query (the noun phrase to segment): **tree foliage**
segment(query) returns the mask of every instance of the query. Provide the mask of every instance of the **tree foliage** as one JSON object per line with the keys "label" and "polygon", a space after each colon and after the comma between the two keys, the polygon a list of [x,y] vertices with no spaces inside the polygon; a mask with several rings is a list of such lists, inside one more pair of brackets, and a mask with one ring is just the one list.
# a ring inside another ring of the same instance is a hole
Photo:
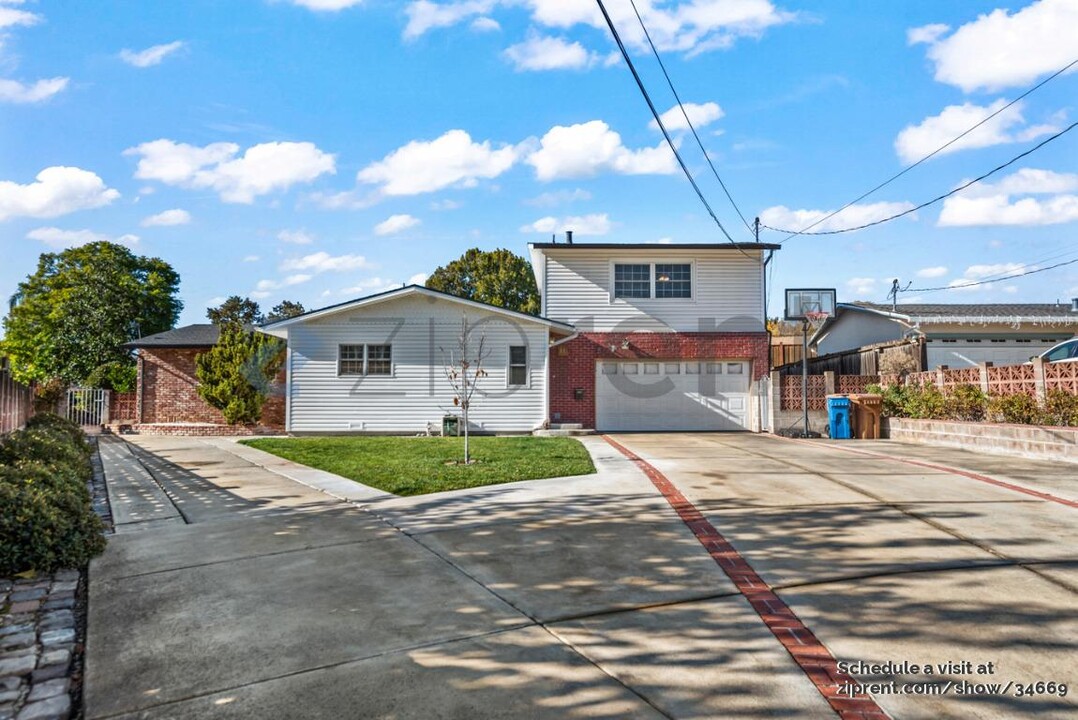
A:
{"label": "tree foliage", "polygon": [[261,324],[264,320],[262,312],[258,303],[250,298],[232,295],[219,306],[214,308],[207,308],[206,316],[214,325],[223,325],[227,323],[236,323],[243,325]]}
{"label": "tree foliage", "polygon": [[306,311],[304,307],[301,303],[287,300],[285,300],[272,308],[269,314],[266,318],[266,322],[273,322],[297,316],[305,313]]}
{"label": "tree foliage", "polygon": [[37,270],[19,285],[4,323],[6,335],[1,348],[9,356],[13,377],[25,383],[56,378],[68,383],[83,383],[97,367],[110,363],[133,365],[131,355],[122,345],[143,336],[167,330],[174,326],[183,305],[177,296],[179,276],[169,264],[160,259],[138,256],[123,246],[108,242],[95,242],[83,246],[40,255]]}
{"label": "tree foliage", "polygon": [[207,403],[221,411],[229,424],[253,424],[258,422],[271,385],[283,361],[283,344],[277,339],[262,333],[248,331],[239,323],[229,322],[222,325],[219,340],[214,347],[196,357],[196,375],[199,382],[198,393]]}
{"label": "tree foliage", "polygon": [[442,267],[437,268],[427,281],[426,287],[453,295],[507,309],[537,315],[540,310],[540,298],[530,262],[506,249],[487,251],[472,247],[459,258]]}

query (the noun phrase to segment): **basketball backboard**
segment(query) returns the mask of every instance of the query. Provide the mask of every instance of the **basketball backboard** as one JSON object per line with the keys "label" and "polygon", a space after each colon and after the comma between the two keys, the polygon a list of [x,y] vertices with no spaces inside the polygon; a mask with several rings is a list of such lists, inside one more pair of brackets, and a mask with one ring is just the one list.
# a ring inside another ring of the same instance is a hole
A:
{"label": "basketball backboard", "polygon": [[785,320],[797,321],[811,319],[818,319],[822,316],[833,316],[835,312],[836,296],[836,289],[812,288],[785,289]]}

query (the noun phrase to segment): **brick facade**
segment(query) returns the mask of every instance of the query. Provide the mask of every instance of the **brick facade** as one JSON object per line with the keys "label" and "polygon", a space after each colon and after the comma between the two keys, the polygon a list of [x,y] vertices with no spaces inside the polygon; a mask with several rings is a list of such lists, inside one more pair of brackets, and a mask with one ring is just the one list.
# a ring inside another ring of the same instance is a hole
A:
{"label": "brick facade", "polygon": [[[187,423],[199,423],[211,426],[228,426],[220,411],[210,406],[198,395],[195,359],[197,355],[207,351],[207,348],[141,348],[140,353],[138,383],[138,424],[148,426]],[[260,424],[272,429],[284,430],[285,405],[284,388],[285,376],[283,368],[264,405]],[[218,434],[210,427],[203,434]]]}
{"label": "brick facade", "polygon": [[[549,413],[551,423],[580,423],[594,429],[596,412],[595,400],[596,361],[604,359],[653,360],[733,359],[751,361],[753,381],[766,375],[769,368],[768,333],[596,333],[581,333],[572,339],[550,349]],[[578,400],[573,393],[575,389],[583,389],[583,398]],[[621,349],[626,340],[629,347]]]}

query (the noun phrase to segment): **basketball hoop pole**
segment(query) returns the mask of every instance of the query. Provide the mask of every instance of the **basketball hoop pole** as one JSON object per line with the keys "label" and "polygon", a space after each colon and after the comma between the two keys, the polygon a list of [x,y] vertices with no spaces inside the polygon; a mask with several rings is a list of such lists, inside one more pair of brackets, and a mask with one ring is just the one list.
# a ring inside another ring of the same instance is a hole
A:
{"label": "basketball hoop pole", "polygon": [[802,376],[803,436],[804,438],[809,437],[808,389],[808,334],[809,322],[807,318],[802,318],[803,334]]}

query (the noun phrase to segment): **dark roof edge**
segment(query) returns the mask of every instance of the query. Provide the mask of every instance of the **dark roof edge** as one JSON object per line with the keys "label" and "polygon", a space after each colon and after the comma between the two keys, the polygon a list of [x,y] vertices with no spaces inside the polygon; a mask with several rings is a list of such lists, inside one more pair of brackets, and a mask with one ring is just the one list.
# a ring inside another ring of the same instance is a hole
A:
{"label": "dark roof edge", "polygon": [[545,242],[541,243],[528,243],[531,247],[542,249],[652,249],[658,251],[665,249],[718,250],[776,250],[781,249],[781,244],[765,243],[673,243],[666,244],[654,243],[590,243],[586,242],[572,243],[561,242],[557,243]]}

